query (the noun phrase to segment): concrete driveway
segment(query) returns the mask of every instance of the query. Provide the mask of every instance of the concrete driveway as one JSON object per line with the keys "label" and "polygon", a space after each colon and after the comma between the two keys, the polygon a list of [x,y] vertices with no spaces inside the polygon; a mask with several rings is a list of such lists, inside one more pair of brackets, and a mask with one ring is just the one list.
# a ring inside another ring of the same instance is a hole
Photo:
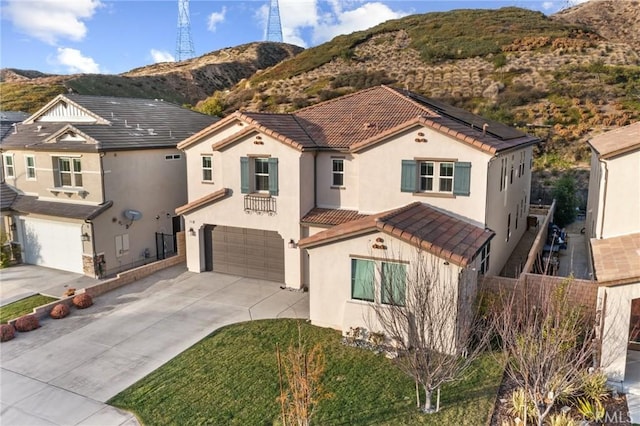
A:
{"label": "concrete driveway", "polygon": [[207,272],[199,274],[189,272],[182,266],[175,266],[96,298],[92,307],[84,310],[73,309],[69,317],[59,320],[45,319],[41,328],[28,333],[18,333],[14,340],[2,344],[0,350],[1,369],[0,381],[1,425],[134,425],[139,423],[132,414],[107,406],[104,402],[162,365],[218,328],[233,323],[266,318],[309,318],[308,294],[284,289],[277,283]]}

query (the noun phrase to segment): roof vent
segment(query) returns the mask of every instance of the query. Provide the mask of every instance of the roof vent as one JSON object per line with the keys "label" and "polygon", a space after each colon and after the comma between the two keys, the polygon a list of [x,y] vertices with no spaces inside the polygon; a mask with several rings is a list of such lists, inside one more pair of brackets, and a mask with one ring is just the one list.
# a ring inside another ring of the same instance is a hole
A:
{"label": "roof vent", "polygon": [[156,133],[155,133],[153,128],[148,128],[150,129],[146,129],[148,130],[148,134],[151,135],[156,135]]}
{"label": "roof vent", "polygon": [[42,130],[42,125],[38,125],[36,128],[36,131],[39,132]]}
{"label": "roof vent", "polygon": [[488,123],[484,123],[482,127],[483,133],[483,135],[486,135],[487,127],[488,129],[489,125]]}
{"label": "roof vent", "polygon": [[142,129],[138,123],[136,126],[136,130],[142,130]]}
{"label": "roof vent", "polygon": [[373,127],[373,124],[368,122],[366,122],[366,124],[365,122],[363,126],[364,128],[365,129],[369,129]]}

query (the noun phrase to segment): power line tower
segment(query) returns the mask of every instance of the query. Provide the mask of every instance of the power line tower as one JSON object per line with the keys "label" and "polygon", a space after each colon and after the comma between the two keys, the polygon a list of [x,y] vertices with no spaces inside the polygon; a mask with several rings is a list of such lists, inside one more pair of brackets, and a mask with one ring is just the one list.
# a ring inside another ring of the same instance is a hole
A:
{"label": "power line tower", "polygon": [[271,0],[270,3],[268,19],[267,24],[267,29],[266,40],[269,41],[279,42],[283,42],[282,30],[280,16],[278,0]]}
{"label": "power line tower", "polygon": [[178,0],[178,32],[176,46],[176,60],[179,61],[195,57],[194,47],[191,33],[189,11],[189,0]]}

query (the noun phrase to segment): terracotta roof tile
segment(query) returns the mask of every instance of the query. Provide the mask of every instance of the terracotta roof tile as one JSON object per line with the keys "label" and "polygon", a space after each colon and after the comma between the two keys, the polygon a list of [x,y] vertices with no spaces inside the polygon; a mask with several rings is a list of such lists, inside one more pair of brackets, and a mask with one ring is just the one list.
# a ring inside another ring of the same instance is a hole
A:
{"label": "terracotta roof tile", "polygon": [[495,234],[491,231],[477,227],[420,202],[416,202],[400,208],[384,212],[335,226],[327,230],[303,239],[298,242],[301,247],[308,248],[318,245],[330,243],[368,232],[381,231],[461,266],[465,266],[469,264],[480,250]]}
{"label": "terracotta roof tile", "polygon": [[223,188],[219,190],[197,199],[191,202],[179,207],[175,209],[176,215],[182,215],[193,211],[204,206],[212,203],[225,197],[229,195],[231,189]]}
{"label": "terracotta roof tile", "polygon": [[305,215],[301,220],[301,224],[325,226],[333,226],[367,217],[369,215],[362,214],[354,210],[336,209],[318,208],[314,208]]}
{"label": "terracotta roof tile", "polygon": [[638,122],[619,128],[615,129],[594,137],[589,141],[590,145],[599,153],[602,158],[607,158],[640,148],[640,122]]}
{"label": "terracotta roof tile", "polygon": [[604,239],[591,239],[592,253],[596,278],[599,284],[612,285],[636,282],[640,282],[640,233],[626,235]]}

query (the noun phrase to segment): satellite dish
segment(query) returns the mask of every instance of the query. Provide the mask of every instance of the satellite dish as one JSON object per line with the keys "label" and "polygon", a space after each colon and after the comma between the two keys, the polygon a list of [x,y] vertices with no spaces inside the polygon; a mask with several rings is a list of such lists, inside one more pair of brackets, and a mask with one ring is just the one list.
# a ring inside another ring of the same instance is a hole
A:
{"label": "satellite dish", "polygon": [[131,209],[127,209],[123,213],[125,217],[133,222],[138,220],[142,218],[142,213],[139,211]]}

